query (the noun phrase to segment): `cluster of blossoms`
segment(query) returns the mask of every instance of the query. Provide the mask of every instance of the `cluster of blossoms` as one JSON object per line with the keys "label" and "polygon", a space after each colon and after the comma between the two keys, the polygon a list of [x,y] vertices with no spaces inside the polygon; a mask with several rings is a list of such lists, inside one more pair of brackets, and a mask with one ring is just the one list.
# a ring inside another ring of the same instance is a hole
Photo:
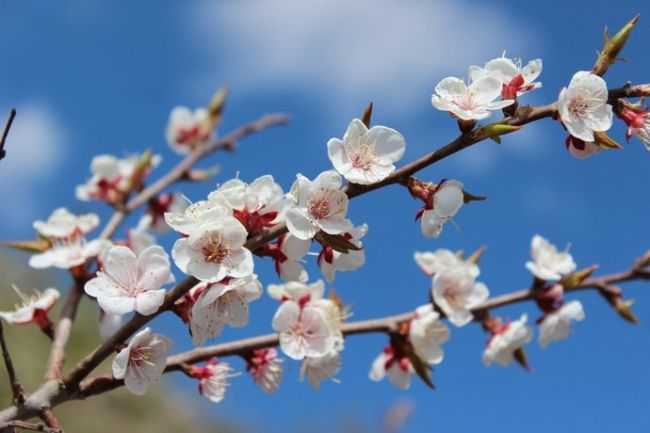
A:
{"label": "cluster of blossoms", "polygon": [[85,235],[94,230],[99,224],[99,217],[94,214],[89,214],[78,216],[72,214],[65,208],[59,208],[54,211],[47,221],[37,220],[33,225],[40,237],[47,240],[48,246],[45,250],[31,256],[29,262],[30,266],[38,269],[52,267],[64,269],[72,269],[84,265],[88,260],[96,257],[111,244],[107,241],[101,240],[86,241]]}
{"label": "cluster of blossoms", "polygon": [[[289,358],[301,362],[300,377],[317,390],[324,380],[337,381],[344,341],[342,326],[348,313],[336,295],[325,296],[325,282],[311,282],[304,261],[309,254],[317,256],[316,263],[325,280],[331,284],[338,271],[353,271],[365,265],[363,238],[369,230],[366,224],[355,225],[347,216],[350,190],[389,181],[406,150],[405,138],[395,129],[378,125],[371,127],[369,111],[363,120],[352,119],[341,139],[332,137],[325,145],[332,168],[311,179],[298,173],[288,193],[268,174],[248,183],[236,178],[219,185],[206,199],[192,203],[178,193],[162,193],[150,199],[145,213],[124,241],[93,240],[88,243],[84,237],[100,224],[95,214],[77,216],[60,207],[46,220],[33,223],[42,243],[28,263],[35,268],[57,267],[70,270],[87,295],[96,299],[101,310],[100,329],[106,339],[115,332],[126,314],[154,315],[169,307],[187,324],[194,344],[200,345],[221,335],[225,325],[238,328],[249,324],[250,303],[262,297],[264,289],[255,272],[254,256],[270,258],[284,283],[268,285],[268,295],[280,303],[271,323],[278,335],[280,350]],[[390,341],[372,363],[370,379],[377,381],[386,377],[395,387],[409,388],[413,372],[428,382],[428,368],[443,361],[442,345],[450,338],[450,330],[442,321],[443,317],[459,328],[478,318],[475,313],[489,297],[488,287],[479,280],[478,253],[466,259],[460,254],[443,249],[415,253],[415,262],[431,280],[430,303],[417,308],[411,318],[390,332]],[[497,109],[514,116],[521,96],[541,87],[542,60],[536,59],[526,64],[503,56],[479,66],[469,66],[468,81],[447,76],[436,85],[431,105],[456,117],[463,132],[468,132]],[[579,71],[559,94],[557,116],[569,134],[566,145],[571,154],[582,159],[606,147],[614,113],[627,124],[626,138],[636,135],[650,150],[650,115],[645,107],[622,102],[610,106],[606,81],[591,72]],[[561,251],[538,235],[531,242],[531,260],[525,265],[534,276],[535,301],[544,315],[538,320],[540,346],[568,337],[572,322],[585,319],[580,301],[564,302],[565,278],[572,275],[577,267],[568,251]],[[75,190],[81,201],[101,200],[115,207],[125,205],[131,193],[142,188],[149,172],[159,164],[161,158],[148,152],[120,159],[110,155],[100,155],[91,160],[91,178]],[[171,340],[146,328],[134,334],[113,360],[113,376],[135,394],[143,395],[150,384],[159,380],[166,366]],[[436,184],[408,178],[408,191],[424,205],[416,212],[424,236],[438,238],[446,222],[452,221],[464,203],[477,198],[465,192],[460,180],[444,179]],[[514,360],[527,367],[524,346],[534,337],[526,313],[514,321],[493,317],[483,310],[481,318],[489,337],[483,356],[484,365],[508,365]],[[174,152],[186,154],[215,142],[220,106],[204,108],[174,107],[164,134]],[[283,377],[283,361],[275,348],[260,348],[245,354],[246,370],[267,394],[276,391]],[[211,358],[204,366],[182,366],[188,376],[199,380],[199,392],[214,403],[223,400],[229,379],[237,375],[229,364]],[[0,318],[15,324],[36,323],[46,332],[53,332],[47,314],[60,295],[52,288],[27,299],[14,312],[0,312]],[[170,255],[179,271],[196,279],[194,286],[172,305],[166,304],[166,286],[175,282],[169,254],[156,243],[155,235],[172,230],[179,234]],[[271,229],[285,225],[287,230],[274,241],[257,245]],[[315,243],[320,251],[309,252]]]}
{"label": "cluster of blossoms", "polygon": [[[532,61],[522,68],[520,60],[512,60],[505,57],[500,57],[487,62],[483,67],[475,66],[469,66],[469,85],[459,78],[453,77],[448,77],[439,82],[432,97],[432,103],[434,107],[442,111],[446,111],[463,121],[473,122],[490,117],[491,111],[505,108],[514,104],[519,96],[541,87],[541,83],[535,81],[542,72],[542,61],[538,59]],[[501,100],[497,100],[500,96]]]}
{"label": "cluster of blossoms", "polygon": [[82,201],[98,200],[113,204],[121,203],[132,190],[140,184],[149,171],[160,163],[161,159],[159,155],[150,156],[146,154],[143,156],[131,155],[123,159],[110,155],[100,155],[93,158],[90,168],[93,176],[85,183],[76,187],[76,198]]}
{"label": "cluster of blossoms", "polygon": [[[411,375],[416,372],[422,377],[415,365],[438,364],[443,358],[442,344],[449,339],[449,330],[441,321],[441,313],[455,326],[461,327],[476,319],[473,311],[480,308],[489,296],[487,286],[475,280],[481,272],[477,264],[480,252],[467,259],[446,249],[440,249],[434,252],[416,252],[414,258],[421,270],[428,276],[432,277],[431,295],[432,303],[419,307],[410,321],[402,323],[396,332],[392,334],[390,342],[372,364],[370,378],[377,381],[387,377],[392,384],[403,389],[410,387]],[[536,301],[544,315],[538,320],[540,346],[545,347],[551,342],[565,339],[571,331],[571,322],[585,319],[583,309],[579,301],[564,303],[562,279],[575,272],[576,266],[569,252],[559,252],[556,247],[537,234],[531,241],[531,261],[525,265],[535,276]],[[490,334],[482,358],[486,366],[496,363],[501,366],[507,366],[514,360],[528,368],[523,346],[530,342],[534,332],[527,324],[528,316],[523,313],[518,320],[504,320],[487,314],[483,319],[483,327]]]}
{"label": "cluster of blossoms", "polygon": [[344,348],[344,339],[341,330],[341,326],[346,315],[345,310],[337,301],[324,297],[325,286],[322,280],[309,284],[297,282],[290,282],[279,285],[269,285],[268,292],[271,297],[281,302],[272,322],[273,328],[279,333],[280,345],[283,352],[289,357],[296,360],[302,361],[301,377],[307,377],[309,382],[317,390],[321,381],[332,378],[338,371],[340,367],[340,362],[339,352]]}

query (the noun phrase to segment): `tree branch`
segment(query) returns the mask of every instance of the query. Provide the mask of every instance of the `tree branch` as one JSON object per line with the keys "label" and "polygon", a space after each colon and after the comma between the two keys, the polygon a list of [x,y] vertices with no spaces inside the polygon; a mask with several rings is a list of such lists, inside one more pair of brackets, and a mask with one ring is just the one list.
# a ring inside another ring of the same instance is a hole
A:
{"label": "tree branch", "polygon": [[20,405],[24,403],[26,397],[24,389],[22,385],[17,378],[13,364],[4,336],[2,321],[0,319],[0,345],[2,352],[4,362],[7,372],[12,391],[13,399],[14,404]]}
{"label": "tree branch", "polygon": [[[180,371],[186,365],[206,361],[214,357],[240,356],[257,349],[279,346],[279,334],[267,334],[258,336],[210,346],[197,348],[189,351],[168,357],[165,372]],[[344,336],[374,333],[390,333],[398,329],[400,324],[412,319],[414,312],[410,311],[404,313],[381,318],[360,321],[343,324],[341,330]],[[566,293],[592,289],[599,290],[604,286],[635,280],[650,280],[650,274],[638,266],[641,261],[646,264],[650,257],[650,251],[644,256],[645,260],[638,260],[628,271],[587,279],[575,287],[565,289]],[[528,288],[492,298],[472,310],[475,321],[480,321],[487,311],[491,311],[498,308],[535,299],[535,290]],[[81,399],[109,391],[123,385],[123,380],[114,379],[110,376],[100,376],[86,380],[82,383],[78,391],[72,398]],[[441,318],[445,317],[444,312],[439,311]]]}
{"label": "tree branch", "polygon": [[16,109],[11,109],[10,113],[8,118],[0,140],[0,160],[2,160],[6,155],[5,145],[8,134],[13,122],[16,115]]}
{"label": "tree branch", "polygon": [[[193,277],[188,277],[167,293],[165,302],[158,312],[153,315],[147,316],[136,315],[128,322],[114,335],[81,361],[63,380],[64,386],[70,389],[76,388],[83,379],[107,357],[112,353],[115,346],[122,343],[135,332],[159,314],[171,307],[173,303],[199,282]],[[371,191],[396,183],[405,183],[409,176],[426,167],[472,145],[489,138],[487,127],[484,126],[462,135],[443,147],[410,163],[395,171],[383,181],[368,185],[353,185],[349,184],[346,190],[349,197],[353,198]],[[519,107],[516,117],[508,117],[496,122],[517,126],[521,126],[540,119],[554,116],[557,112],[555,103],[540,107]],[[246,242],[245,247],[252,251],[271,241],[287,231],[286,224],[282,223],[272,227],[269,231]],[[181,167],[177,166],[171,179],[184,173]]]}

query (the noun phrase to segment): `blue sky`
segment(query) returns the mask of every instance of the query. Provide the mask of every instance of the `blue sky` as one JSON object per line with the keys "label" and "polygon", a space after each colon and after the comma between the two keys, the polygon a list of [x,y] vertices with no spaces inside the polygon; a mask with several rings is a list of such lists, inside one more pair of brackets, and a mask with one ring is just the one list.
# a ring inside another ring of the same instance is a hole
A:
{"label": "blue sky", "polygon": [[[88,178],[88,162],[97,153],[125,154],[151,147],[165,158],[155,177],[178,161],[164,142],[163,131],[170,109],[176,105],[202,106],[219,85],[227,81],[232,89],[221,133],[268,112],[290,112],[292,123],[245,140],[236,154],[212,156],[204,165],[220,164],[223,170],[214,182],[222,182],[238,173],[245,181],[270,172],[287,189],[298,171],[310,177],[330,167],[324,144],[330,137],[341,137],[350,119],[361,114],[369,99],[375,101],[374,123],[395,127],[407,138],[407,162],[451,140],[456,134],[454,122],[430,106],[430,95],[436,83],[447,75],[464,76],[468,64],[480,64],[506,51],[513,56],[544,59],[543,86],[523,102],[550,103],[576,70],[589,69],[601,44],[603,26],[618,28],[638,11],[643,15],[623,55],[631,62],[616,64],[605,77],[612,88],[628,81],[650,82],[646,42],[650,36],[650,9],[641,2],[564,2],[524,3],[516,1],[337,1],[91,2],[4,2],[0,22],[3,58],[0,77],[0,110],[19,109],[8,145],[8,158],[0,164],[0,200],[4,205],[1,239],[32,236],[31,222],[64,205],[76,212],[96,211],[106,220],[109,211],[103,205],[75,202],[74,186]],[[641,324],[635,327],[621,321],[595,293],[581,294],[587,316],[568,340],[542,350],[534,343],[528,349],[532,374],[516,368],[484,368],[479,360],[486,338],[477,325],[453,330],[444,361],[435,371],[435,393],[416,382],[408,393],[366,379],[369,365],[385,342],[383,335],[355,336],[347,343],[340,386],[327,382],[318,393],[297,380],[298,365],[290,362],[284,384],[276,395],[266,396],[245,376],[235,379],[224,403],[215,406],[195,397],[194,385],[177,376],[171,380],[178,392],[185,393],[209,416],[240,422],[254,431],[333,431],[358,422],[377,432],[384,412],[399,401],[411,401],[415,410],[404,431],[413,432],[572,431],[581,430],[645,432],[650,428],[646,407],[650,392],[648,371],[650,304],[647,285],[636,283],[625,286],[627,296],[634,298]],[[456,178],[464,182],[468,191],[489,196],[487,201],[463,207],[456,220],[461,230],[448,226],[439,240],[424,239],[412,218],[418,206],[404,190],[393,186],[351,202],[351,219],[371,225],[366,239],[367,265],[360,271],[338,275],[334,285],[346,301],[354,304],[355,320],[411,310],[427,300],[428,281],[412,262],[413,251],[442,248],[472,250],[487,244],[480,277],[495,295],[526,287],[531,279],[524,267],[532,235],[539,232],[561,246],[569,242],[578,265],[601,264],[602,273],[621,270],[649,247],[647,222],[650,215],[647,170],[650,154],[634,139],[623,149],[578,162],[565,151],[561,126],[547,119],[504,139],[503,145],[485,142],[420,173],[422,179]],[[252,306],[252,324],[244,330],[225,330],[221,341],[268,332],[276,303],[265,298]],[[154,328],[174,335],[176,351],[191,347],[185,330],[176,320],[161,318]],[[192,200],[204,197],[213,185],[181,185]],[[531,304],[502,309],[505,316],[538,315]],[[264,283],[277,282],[269,262],[260,262],[257,269]],[[612,134],[621,141],[623,128],[616,124]],[[160,240],[167,247],[174,241],[173,234]]]}

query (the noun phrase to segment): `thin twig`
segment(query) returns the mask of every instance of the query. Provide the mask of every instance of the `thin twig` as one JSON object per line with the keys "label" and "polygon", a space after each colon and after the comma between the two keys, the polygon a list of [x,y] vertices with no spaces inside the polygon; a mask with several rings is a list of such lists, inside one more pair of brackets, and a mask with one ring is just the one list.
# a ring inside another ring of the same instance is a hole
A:
{"label": "thin twig", "polygon": [[8,118],[0,140],[0,160],[2,160],[6,155],[5,145],[8,134],[13,122],[16,115],[16,109],[11,109],[10,113]]}
{"label": "thin twig", "polygon": [[24,389],[17,377],[13,364],[4,336],[2,321],[0,319],[0,344],[5,365],[11,386],[14,404],[22,405],[26,398]]}

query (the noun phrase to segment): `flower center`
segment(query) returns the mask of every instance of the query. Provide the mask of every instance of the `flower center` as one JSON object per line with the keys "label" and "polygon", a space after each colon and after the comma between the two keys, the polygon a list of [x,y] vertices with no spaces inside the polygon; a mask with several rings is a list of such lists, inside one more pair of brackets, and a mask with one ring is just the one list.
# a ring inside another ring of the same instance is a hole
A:
{"label": "flower center", "polygon": [[308,212],[312,215],[317,219],[321,219],[330,216],[331,212],[331,204],[327,197],[321,196],[308,201]]}
{"label": "flower center", "polygon": [[131,366],[139,367],[144,364],[154,366],[153,355],[151,346],[142,346],[131,350],[128,363]]}
{"label": "flower center", "polygon": [[374,143],[365,143],[360,145],[359,145],[357,149],[348,151],[352,165],[355,168],[366,171],[370,170],[372,166],[375,161],[374,148]]}
{"label": "flower center", "polygon": [[588,116],[592,112],[593,112],[597,102],[595,98],[583,94],[579,94],[574,97],[570,102],[568,107],[568,111],[574,116],[579,117],[584,117]]}
{"label": "flower center", "polygon": [[221,241],[220,239],[216,239],[209,237],[203,244],[201,249],[206,262],[215,263],[223,263],[231,254],[231,248],[227,245],[222,245]]}

